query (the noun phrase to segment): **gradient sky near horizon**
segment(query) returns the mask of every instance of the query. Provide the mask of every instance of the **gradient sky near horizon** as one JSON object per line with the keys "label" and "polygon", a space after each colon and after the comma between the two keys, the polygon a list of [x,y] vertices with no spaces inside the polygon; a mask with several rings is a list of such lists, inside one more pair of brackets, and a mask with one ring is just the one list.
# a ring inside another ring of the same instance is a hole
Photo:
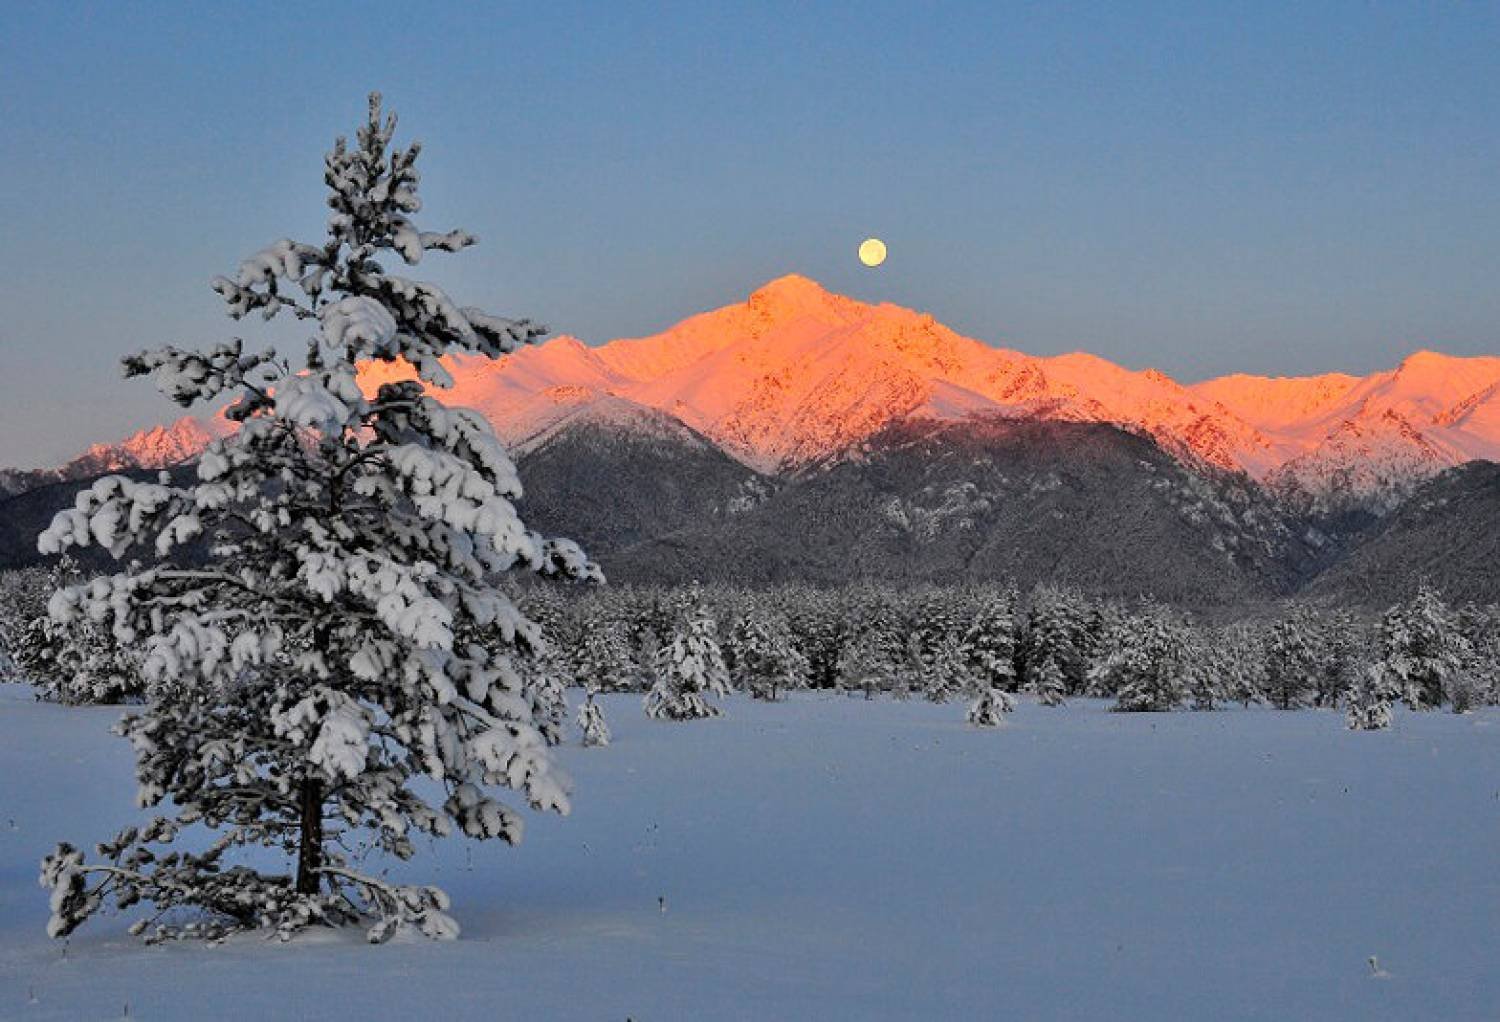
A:
{"label": "gradient sky near horizon", "polygon": [[[419,268],[466,303],[537,318],[591,342],[655,332],[694,312],[739,300],[768,278],[800,271],[843,293],[925,309],[964,334],[1042,355],[1079,349],[1190,381],[1233,371],[1281,374],[1386,368],[1419,346],[1467,355],[1500,351],[1500,6],[1492,4],[723,4],[672,4],[4,4],[0,20],[0,465],[56,464],[85,446],[179,414],[146,383],[119,379],[118,356],[150,345],[294,339],[297,330],[228,321],[207,282],[279,236],[318,240],[324,217],[321,154],[360,119],[367,90],[380,88],[403,121],[402,137],[424,140],[424,228],[467,227],[483,244]],[[860,266],[855,247],[868,234],[887,240],[891,258],[876,271]]]}

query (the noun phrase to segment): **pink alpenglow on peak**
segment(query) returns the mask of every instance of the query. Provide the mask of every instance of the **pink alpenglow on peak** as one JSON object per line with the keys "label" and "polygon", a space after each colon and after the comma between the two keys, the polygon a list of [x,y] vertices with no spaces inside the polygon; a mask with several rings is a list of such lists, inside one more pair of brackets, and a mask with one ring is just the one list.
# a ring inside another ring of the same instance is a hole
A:
{"label": "pink alpenglow on peak", "polygon": [[233,430],[233,424],[218,417],[206,421],[190,416],[184,416],[169,424],[151,427],[114,444],[94,444],[76,458],[72,464],[86,464],[91,472],[104,472],[127,468],[157,469],[170,467],[193,458],[215,439]]}
{"label": "pink alpenglow on peak", "polygon": [[[660,333],[591,347],[564,335],[497,360],[452,358],[452,402],[482,411],[507,443],[525,449],[570,421],[591,421],[654,430],[674,421],[702,435],[748,466],[764,472],[794,471],[839,455],[894,422],[909,418],[958,419],[974,416],[1032,417],[1106,422],[1149,434],[1168,451],[1189,461],[1280,485],[1292,483],[1314,492],[1332,479],[1372,488],[1421,479],[1467,459],[1500,459],[1500,357],[1461,358],[1420,350],[1395,369],[1362,377],[1336,373],[1297,378],[1270,378],[1237,374],[1185,386],[1158,370],[1132,371],[1085,352],[1039,358],[958,335],[927,314],[888,303],[869,304],[830,292],[808,277],[792,274],[770,281],[739,302],[690,317]],[[182,420],[99,450],[123,464],[161,465],[181,461],[230,425]],[[360,379],[367,389],[409,373],[405,365],[370,365]]]}

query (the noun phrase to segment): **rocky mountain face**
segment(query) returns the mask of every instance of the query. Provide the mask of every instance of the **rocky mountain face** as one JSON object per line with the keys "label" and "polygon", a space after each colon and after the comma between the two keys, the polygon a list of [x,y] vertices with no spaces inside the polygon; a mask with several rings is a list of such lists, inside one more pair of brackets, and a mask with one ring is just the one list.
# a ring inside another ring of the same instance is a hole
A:
{"label": "rocky mountain face", "polygon": [[[616,578],[840,579],[859,574],[901,578],[1060,578],[1095,588],[1194,601],[1226,601],[1291,592],[1401,521],[1424,484],[1453,466],[1500,457],[1500,358],[1457,358],[1421,351],[1386,373],[1275,379],[1235,375],[1186,386],[1155,370],[1131,371],[1086,353],[1040,358],[966,339],[922,312],[834,295],[807,278],[789,275],[759,288],[745,301],[692,317],[660,334],[590,347],[564,336],[498,360],[454,358],[449,401],[481,410],[517,456],[536,525],[582,539]],[[0,493],[128,468],[181,464],[232,426],[186,418],[113,445],[97,445],[61,470],[0,476]],[[374,365],[361,376],[369,389],[405,374],[404,365]]]}
{"label": "rocky mountain face", "polygon": [[[1253,488],[1231,478],[1210,478],[1190,471],[1148,439],[1103,424],[992,419],[957,422],[906,419],[867,439],[856,452],[796,476],[736,478],[726,465],[719,466],[717,498],[698,512],[650,535],[596,535],[591,549],[614,579],[626,581],[730,579],[750,584],[787,581],[838,582],[854,578],[956,582],[1005,577],[1026,585],[1045,580],[1068,581],[1090,590],[1198,603],[1224,603],[1289,592],[1316,569],[1321,552]],[[588,530],[591,508],[578,510],[558,495],[557,478],[547,508],[526,507],[536,525],[573,535]],[[523,482],[540,494],[534,454],[520,461]],[[633,482],[607,475],[618,490],[631,491]]]}
{"label": "rocky mountain face", "polygon": [[1411,596],[1424,579],[1439,587],[1451,602],[1473,601],[1480,604],[1500,602],[1500,464],[1476,461],[1450,470],[1420,486],[1404,503],[1351,539],[1348,552],[1313,582],[1309,592],[1335,599],[1353,600],[1378,608]]}
{"label": "rocky mountain face", "polygon": [[[777,484],[727,456],[713,444],[674,421],[642,417],[625,429],[620,420],[583,416],[561,424],[520,450],[516,460],[526,495],[520,503],[529,525],[551,535],[564,535],[577,540],[593,555],[620,564],[626,552],[679,535],[710,532],[766,498]],[[646,581],[650,571],[615,572],[616,579]],[[719,577],[705,569],[702,578]]]}

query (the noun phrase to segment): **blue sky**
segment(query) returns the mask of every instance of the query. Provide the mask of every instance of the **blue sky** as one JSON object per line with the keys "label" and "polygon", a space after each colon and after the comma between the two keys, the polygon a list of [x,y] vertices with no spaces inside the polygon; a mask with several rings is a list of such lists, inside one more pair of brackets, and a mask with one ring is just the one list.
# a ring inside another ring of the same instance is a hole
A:
{"label": "blue sky", "polygon": [[[1485,4],[695,4],[3,5],[0,17],[0,464],[45,464],[175,413],[147,384],[119,380],[118,355],[154,344],[293,339],[293,334],[225,320],[207,281],[281,235],[317,239],[324,215],[320,159],[335,134],[353,129],[370,88],[383,89],[409,136],[424,140],[425,227],[464,226],[482,237],[481,247],[422,268],[467,303],[535,317],[592,342],[655,331],[692,312],[737,300],[765,279],[796,270],[848,294],[921,307],[968,335],[1042,354],[1078,349],[1192,380],[1235,370],[1286,374],[1386,367],[1417,346],[1468,354],[1500,351],[1500,5]],[[887,239],[892,258],[877,271],[860,268],[853,251],[867,233]]]}

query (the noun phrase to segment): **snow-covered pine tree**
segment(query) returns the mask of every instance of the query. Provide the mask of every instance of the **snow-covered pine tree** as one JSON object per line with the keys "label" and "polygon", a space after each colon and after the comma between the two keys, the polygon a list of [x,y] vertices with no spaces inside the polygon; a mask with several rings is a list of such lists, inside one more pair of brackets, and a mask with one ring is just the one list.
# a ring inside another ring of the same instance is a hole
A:
{"label": "snow-covered pine tree", "polygon": [[45,616],[31,620],[26,628],[17,651],[18,671],[35,685],[37,699],[69,705],[122,704],[140,702],[145,692],[139,652],[115,642],[109,631],[83,618],[63,625]]}
{"label": "snow-covered pine tree", "polygon": [[[163,915],[193,909],[207,920],[154,928],[155,937],[271,927],[286,935],[311,924],[374,921],[368,937],[379,942],[407,923],[436,938],[456,934],[446,895],[434,886],[398,886],[356,869],[345,850],[361,845],[404,859],[416,854],[415,834],[520,840],[523,818],[494,797],[495,787],[513,788],[535,809],[568,812],[568,785],[548,755],[543,702],[517,665],[540,636],[497,586],[499,573],[524,571],[578,578],[598,574],[572,541],[544,539],[525,528],[512,503],[521,493],[513,465],[478,412],[444,406],[428,389],[452,383],[440,359],[454,351],[494,359],[540,336],[543,328],[456,305],[439,287],[386,271],[387,256],[415,265],[429,251],[460,251],[475,240],[463,231],[435,234],[416,229],[418,147],[391,149],[394,126],[374,94],[354,147],[340,138],[324,162],[332,215],[324,245],[280,240],[213,284],[234,318],[290,312],[315,329],[299,365],[270,351],[249,355],[238,340],[202,352],[165,348],[125,359],[127,376],[151,375],[164,393],[185,407],[229,394],[237,431],[204,451],[192,486],[106,477],[79,494],[74,509],[59,513],[38,544],[45,553],[96,543],[117,557],[141,548],[153,561],[54,594],[51,615],[64,625],[86,618],[108,624],[118,642],[142,646],[151,700],[120,726],[136,750],[141,804],[172,809],[100,846],[101,865],[64,843],[43,862],[42,883],[52,890],[51,935],[66,936],[113,896],[122,907],[147,900]],[[281,850],[295,861],[294,875],[265,873],[235,859],[247,844]],[[415,375],[363,393],[356,368],[367,361],[405,362]],[[166,849],[190,823],[207,826],[217,837],[202,853]],[[174,564],[174,550],[195,539],[208,554],[206,564]],[[445,800],[432,803],[419,774],[436,783]]]}
{"label": "snow-covered pine tree", "polygon": [[1402,698],[1413,709],[1436,709],[1446,700],[1459,712],[1471,702],[1469,675],[1473,668],[1473,649],[1460,629],[1457,615],[1433,587],[1424,582],[1409,602],[1389,608],[1379,626],[1377,663],[1395,678],[1402,691]]}
{"label": "snow-covered pine tree", "polygon": [[732,679],[739,688],[749,692],[754,698],[773,701],[786,690],[806,687],[809,668],[807,660],[791,641],[791,632],[787,619],[778,613],[769,610],[758,600],[746,602],[732,629],[728,645],[733,651]]}
{"label": "snow-covered pine tree", "polygon": [[1224,699],[1240,703],[1246,708],[1262,700],[1265,683],[1264,673],[1265,661],[1261,635],[1258,630],[1248,624],[1235,624],[1222,629],[1214,636],[1210,651],[1210,664],[1219,677],[1219,691]]}
{"label": "snow-covered pine tree", "polygon": [[1264,659],[1259,631],[1251,625],[1239,623],[1195,633],[1191,637],[1191,660],[1186,678],[1187,696],[1194,710],[1213,710],[1217,701],[1239,702],[1246,708],[1262,699],[1262,672]]}
{"label": "snow-covered pine tree", "polygon": [[1308,618],[1315,658],[1318,668],[1314,678],[1312,700],[1317,707],[1335,707],[1343,696],[1358,683],[1366,657],[1366,638],[1358,622],[1350,612],[1341,609],[1319,613],[1311,613]]}
{"label": "snow-covered pine tree", "polygon": [[1086,664],[1080,641],[1084,628],[1084,609],[1073,593],[1050,586],[1040,586],[1031,594],[1023,660],[1023,682],[1025,687],[1036,695],[1042,706],[1062,706],[1069,692],[1082,689]]}
{"label": "snow-covered pine tree", "polygon": [[682,594],[651,587],[636,592],[630,608],[631,641],[637,651],[637,661],[648,673],[653,670],[656,654],[676,625],[681,610]]}
{"label": "snow-covered pine tree", "polygon": [[1353,730],[1378,730],[1390,727],[1393,719],[1393,703],[1404,695],[1401,678],[1382,661],[1368,665],[1351,688],[1345,693],[1347,726]]}
{"label": "snow-covered pine tree", "polygon": [[847,592],[818,589],[804,585],[786,586],[776,596],[786,610],[793,644],[807,661],[808,685],[814,688],[833,688],[839,685],[838,663],[842,647],[849,634],[850,620]]}
{"label": "snow-covered pine tree", "polygon": [[899,700],[905,700],[910,698],[914,690],[919,691],[925,688],[927,676],[927,663],[921,635],[915,631],[908,631],[903,638],[899,657],[895,662],[897,667],[894,677],[894,683],[890,691],[893,697]]}
{"label": "snow-covered pine tree", "polygon": [[657,670],[661,643],[654,629],[642,629],[639,634],[639,648],[637,660],[639,666],[643,688],[648,693],[661,683],[661,676]]}
{"label": "snow-covered pine tree", "polygon": [[1014,701],[1010,693],[1016,686],[1016,626],[1015,611],[1017,596],[1013,589],[1001,592],[989,591],[980,595],[977,609],[964,641],[970,661],[971,677],[976,693],[967,710],[967,721],[976,726],[997,726],[1003,722],[1004,715],[1014,711]]}
{"label": "snow-covered pine tree", "polygon": [[644,701],[646,716],[656,719],[686,720],[718,716],[722,711],[708,701],[707,696],[727,696],[729,692],[729,677],[717,636],[717,624],[698,587],[679,598],[676,621],[667,640],[654,652],[654,682]]}
{"label": "snow-covered pine tree", "polygon": [[736,590],[731,593],[727,606],[720,608],[724,616],[721,624],[716,623],[721,640],[720,645],[733,689],[747,692],[750,687],[750,661],[755,657],[751,647],[759,638],[759,625],[751,623],[750,619],[762,617],[761,594]]}
{"label": "snow-covered pine tree", "polygon": [[890,644],[886,637],[875,631],[863,631],[848,638],[841,649],[838,664],[838,686],[845,691],[860,691],[868,701],[878,692],[890,691],[895,687],[898,668],[890,653]]}
{"label": "snow-covered pine tree", "polygon": [[[6,659],[17,680],[33,685],[38,699],[68,702],[63,696],[65,687],[69,687],[79,658],[77,645],[71,651],[63,640],[63,627],[53,622],[46,610],[52,593],[62,586],[78,579],[73,559],[65,554],[47,569],[32,569],[25,578],[15,577],[19,585],[7,591],[6,618],[3,631],[6,647]],[[68,631],[83,636],[108,632],[84,620]]]}
{"label": "snow-covered pine tree", "polygon": [[1308,614],[1300,610],[1272,624],[1266,634],[1263,647],[1265,691],[1266,700],[1277,709],[1288,710],[1304,706],[1316,690],[1320,666],[1317,661],[1315,627]]}
{"label": "snow-covered pine tree", "polygon": [[1458,613],[1460,631],[1472,656],[1470,675],[1473,700],[1479,704],[1493,705],[1500,700],[1500,606],[1481,606],[1471,603],[1463,606]]}
{"label": "snow-covered pine tree", "polygon": [[971,655],[957,635],[950,632],[937,637],[934,645],[924,659],[922,693],[929,701],[941,703],[973,691],[976,686],[976,680],[971,667]]}
{"label": "snow-covered pine tree", "polygon": [[1015,691],[1019,682],[1015,664],[1017,653],[1017,630],[1016,609],[1018,598],[1014,589],[988,592],[981,600],[977,612],[963,639],[976,674],[982,686],[1008,692]]}
{"label": "snow-covered pine tree", "polygon": [[[107,626],[85,616],[66,623],[56,622],[45,611],[27,622],[13,650],[18,671],[35,686],[37,698],[69,705],[136,703],[144,696],[146,688],[141,669],[140,649],[117,642]],[[63,554],[48,573],[47,593],[85,582],[76,561]]]}
{"label": "snow-covered pine tree", "polygon": [[1110,686],[1113,682],[1113,675],[1097,669],[1122,648],[1128,633],[1134,626],[1134,617],[1127,605],[1110,599],[1102,602],[1093,608],[1089,616],[1089,641],[1083,693],[1091,698],[1114,698],[1117,694]]}
{"label": "snow-covered pine tree", "polygon": [[1094,670],[1111,676],[1105,686],[1116,693],[1115,711],[1166,712],[1181,704],[1185,693],[1184,678],[1191,666],[1192,650],[1187,625],[1163,607],[1148,603],[1135,617],[1133,627],[1124,633],[1120,647]]}
{"label": "snow-covered pine tree", "polygon": [[746,618],[772,612],[768,604],[762,604],[763,594],[747,590],[731,589],[724,594],[725,600],[716,606],[716,628],[720,638],[720,645],[733,686],[738,690],[744,687],[742,680],[744,672],[740,663],[740,642],[750,635],[745,626]]}
{"label": "snow-covered pine tree", "polygon": [[1184,631],[1184,653],[1181,679],[1184,697],[1194,711],[1212,712],[1217,708],[1216,704],[1225,698],[1225,673],[1220,652],[1212,649],[1202,641],[1202,637],[1189,627]]}
{"label": "snow-covered pine tree", "polygon": [[[907,659],[908,635],[897,595],[889,586],[863,581],[842,591],[838,603],[842,631],[837,666],[840,687],[850,687],[847,668],[861,664],[859,671],[879,691],[893,692],[900,686],[903,668]],[[863,682],[855,687],[868,690]]]}
{"label": "snow-covered pine tree", "polygon": [[553,746],[561,743],[568,713],[566,689],[571,677],[571,666],[563,652],[543,633],[528,648],[526,655],[517,658],[515,662],[523,690],[531,693],[532,714],[538,728],[548,743]]}
{"label": "snow-covered pine tree", "polygon": [[964,597],[961,591],[949,586],[929,585],[920,586],[904,594],[907,633],[916,638],[920,655],[925,661],[947,637],[962,637],[968,617],[963,611]]}
{"label": "snow-covered pine tree", "polygon": [[1013,712],[1015,708],[1014,699],[1010,693],[992,685],[981,684],[978,689],[978,693],[969,705],[966,714],[966,719],[969,724],[982,727],[995,727],[1003,723],[1006,714]]}
{"label": "snow-covered pine tree", "polygon": [[0,679],[21,681],[19,668],[15,660],[16,652],[30,623],[41,617],[45,617],[48,600],[56,587],[49,572],[38,567],[0,572]]}
{"label": "snow-covered pine tree", "polygon": [[627,628],[622,618],[613,612],[610,603],[603,598],[596,598],[584,609],[578,642],[573,651],[573,679],[576,684],[594,691],[611,692],[637,690],[643,675],[633,656]]}
{"label": "snow-covered pine tree", "polygon": [[7,659],[16,680],[33,685],[38,700],[56,697],[58,688],[70,678],[70,672],[62,662],[63,647],[57,636],[61,630],[44,611],[9,629],[7,639]]}
{"label": "snow-covered pine tree", "polygon": [[571,616],[563,594],[558,586],[550,584],[535,584],[527,580],[512,597],[512,601],[528,620],[533,622],[547,640],[560,649],[569,648],[576,644],[577,637],[573,632]]}
{"label": "snow-covered pine tree", "polygon": [[1026,665],[1027,686],[1041,705],[1052,707],[1064,706],[1066,699],[1067,681],[1062,663],[1051,654],[1045,654],[1035,659],[1028,658]]}

